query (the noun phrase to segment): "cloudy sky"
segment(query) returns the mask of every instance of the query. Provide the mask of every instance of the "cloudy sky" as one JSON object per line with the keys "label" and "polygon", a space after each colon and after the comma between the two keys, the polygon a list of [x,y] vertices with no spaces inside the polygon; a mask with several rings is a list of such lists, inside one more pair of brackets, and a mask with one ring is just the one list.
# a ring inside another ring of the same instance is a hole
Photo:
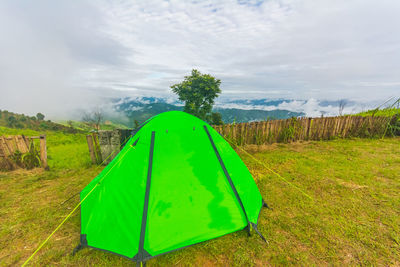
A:
{"label": "cloudy sky", "polygon": [[400,0],[333,0],[205,1],[96,1],[32,1],[6,0],[0,2],[0,109],[30,113],[38,111],[59,113],[102,100],[96,96],[171,96],[169,85],[180,81],[193,67],[222,79],[223,98],[238,98],[340,99],[344,98],[360,101],[383,100],[400,94]]}

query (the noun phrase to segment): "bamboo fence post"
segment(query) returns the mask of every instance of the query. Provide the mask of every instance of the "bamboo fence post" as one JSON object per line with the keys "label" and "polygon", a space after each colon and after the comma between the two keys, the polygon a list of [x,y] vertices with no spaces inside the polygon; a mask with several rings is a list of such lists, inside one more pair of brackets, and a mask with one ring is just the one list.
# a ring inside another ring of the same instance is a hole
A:
{"label": "bamboo fence post", "polygon": [[90,156],[92,163],[95,164],[97,163],[96,158],[96,156],[94,150],[93,139],[92,135],[87,135],[86,137],[88,145]]}
{"label": "bamboo fence post", "polygon": [[327,138],[328,140],[333,136],[335,128],[336,120],[333,116],[333,119],[332,117],[328,119],[329,123],[328,125],[328,129]]}
{"label": "bamboo fence post", "polygon": [[46,140],[46,136],[44,135],[40,135],[40,156],[42,164],[42,167],[46,170],[50,169],[49,168],[47,161],[47,151]]}
{"label": "bamboo fence post", "polygon": [[320,140],[322,139],[322,132],[321,130],[324,118],[325,117],[322,117],[318,119],[319,123],[319,126],[317,132],[318,136],[317,139]]}
{"label": "bamboo fence post", "polygon": [[312,130],[313,130],[312,135],[312,140],[318,140],[318,131],[320,123],[320,118],[315,118],[314,121],[314,126]]}
{"label": "bamboo fence post", "polygon": [[280,120],[276,120],[275,122],[274,120],[274,138],[273,142],[276,143],[274,142],[278,142],[279,136],[279,130],[280,124]]}
{"label": "bamboo fence post", "polygon": [[14,161],[12,161],[8,160],[8,157],[12,155],[13,152],[12,152],[7,143],[5,137],[1,136],[0,137],[0,148],[2,148],[3,154],[4,157],[7,164],[10,164],[11,168],[13,169],[17,168],[17,166]]}
{"label": "bamboo fence post", "polygon": [[306,140],[310,140],[310,132],[312,119],[311,117],[307,119],[307,129],[306,136]]}
{"label": "bamboo fence post", "polygon": [[19,135],[18,138],[19,145],[20,147],[20,151],[23,153],[27,153],[29,150],[29,148],[24,139],[22,135]]}
{"label": "bamboo fence post", "polygon": [[319,118],[319,127],[317,132],[318,134],[318,140],[321,140],[322,139],[323,129],[324,117],[320,117],[322,118]]}
{"label": "bamboo fence post", "polygon": [[239,123],[238,126],[238,144],[241,145],[243,144],[242,139],[242,123]]}
{"label": "bamboo fence post", "polygon": [[251,129],[252,131],[252,124],[249,122],[247,125],[247,136],[246,134],[247,138],[247,144],[252,144],[252,136],[253,138],[252,134]]}
{"label": "bamboo fence post", "polygon": [[339,131],[340,129],[340,134],[341,138],[344,138],[344,134],[343,136],[344,131],[344,127],[347,117],[343,116],[342,115],[340,122],[340,126]]}
{"label": "bamboo fence post", "polygon": [[330,131],[329,125],[329,121],[330,123],[329,117],[325,117],[324,119],[323,134],[323,140],[327,140],[329,135],[329,129]]}
{"label": "bamboo fence post", "polygon": [[349,118],[347,115],[346,118],[345,116],[343,122],[342,137],[345,138],[346,136],[346,130]]}
{"label": "bamboo fence post", "polygon": [[276,142],[275,138],[276,134],[276,128],[277,120],[273,120],[275,121],[271,121],[271,132],[270,143],[272,143]]}
{"label": "bamboo fence post", "polygon": [[242,145],[245,145],[246,143],[246,129],[247,131],[246,127],[246,123],[243,123],[242,126]]}
{"label": "bamboo fence post", "polygon": [[224,136],[225,136],[229,138],[230,138],[230,136],[229,129],[230,131],[229,125],[226,124],[222,126],[224,129]]}
{"label": "bamboo fence post", "polygon": [[101,163],[102,161],[102,157],[100,147],[98,140],[98,134],[96,133],[92,133],[92,135],[94,146],[95,158],[96,156],[97,163]]}
{"label": "bamboo fence post", "polygon": [[266,142],[266,128],[267,124],[265,120],[264,122],[263,120],[261,128],[262,144],[265,144]]}
{"label": "bamboo fence post", "polygon": [[26,136],[22,135],[23,140],[27,148],[27,151],[31,150],[30,149],[30,144],[29,140]]}
{"label": "bamboo fence post", "polygon": [[6,155],[8,156],[12,154],[12,152],[7,143],[5,139],[6,138],[2,136],[1,139],[2,144],[3,146],[3,150],[4,150]]}
{"label": "bamboo fence post", "polygon": [[271,142],[272,130],[272,125],[271,121],[268,121],[267,125],[266,138],[266,142],[269,143]]}
{"label": "bamboo fence post", "polygon": [[275,120],[273,123],[274,128],[274,132],[273,141],[274,143],[277,142],[278,138],[278,134],[279,120]]}

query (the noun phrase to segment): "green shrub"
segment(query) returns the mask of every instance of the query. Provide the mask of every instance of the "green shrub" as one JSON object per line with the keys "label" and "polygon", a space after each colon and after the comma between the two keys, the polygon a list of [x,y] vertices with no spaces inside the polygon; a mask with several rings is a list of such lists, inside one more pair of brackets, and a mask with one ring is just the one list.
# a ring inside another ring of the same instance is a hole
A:
{"label": "green shrub", "polygon": [[33,143],[30,144],[29,152],[23,155],[22,158],[22,162],[24,166],[24,168],[28,169],[32,169],[40,166],[40,151],[35,147]]}

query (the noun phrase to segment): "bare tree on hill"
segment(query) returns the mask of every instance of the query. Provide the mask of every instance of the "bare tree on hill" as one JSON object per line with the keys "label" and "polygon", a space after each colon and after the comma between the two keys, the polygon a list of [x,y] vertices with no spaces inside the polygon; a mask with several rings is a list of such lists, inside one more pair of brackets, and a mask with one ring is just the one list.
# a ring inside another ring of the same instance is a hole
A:
{"label": "bare tree on hill", "polygon": [[82,121],[89,125],[97,130],[100,130],[100,125],[104,119],[104,116],[102,112],[99,108],[96,108],[96,109],[90,112],[84,112],[82,117]]}
{"label": "bare tree on hill", "polygon": [[344,109],[347,104],[347,101],[345,99],[341,99],[339,102],[339,107],[338,105],[339,109],[339,116],[342,116],[343,114]]}

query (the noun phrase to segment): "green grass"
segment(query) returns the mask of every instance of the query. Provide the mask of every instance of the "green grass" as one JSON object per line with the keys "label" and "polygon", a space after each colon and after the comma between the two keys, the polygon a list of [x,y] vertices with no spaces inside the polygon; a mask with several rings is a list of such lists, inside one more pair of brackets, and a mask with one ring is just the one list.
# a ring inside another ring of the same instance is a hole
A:
{"label": "green grass", "polygon": [[376,116],[391,117],[397,114],[400,114],[400,108],[386,108],[384,109],[378,109],[370,110],[356,114],[358,116],[365,116],[363,117],[370,116]]}
{"label": "green grass", "polygon": [[[246,231],[240,231],[153,259],[148,262],[148,266],[254,266],[277,265],[400,265],[400,138],[362,139],[270,145],[262,147],[250,146],[245,149],[313,197],[312,201],[245,155],[241,156],[253,175],[261,193],[273,210],[262,209],[259,221],[259,229],[268,240],[267,245],[253,232],[249,238]],[[79,201],[77,196],[65,204],[61,203],[86,186],[101,170],[90,166],[84,135],[52,135],[48,132],[49,155],[51,159],[51,170],[47,172],[37,169],[30,171],[21,170],[0,174],[0,265],[20,265],[63,219]],[[32,260],[32,265],[93,266],[125,266],[134,264],[128,260],[109,253],[88,249],[84,249],[74,256],[70,254],[79,241],[80,217],[77,211]]]}

